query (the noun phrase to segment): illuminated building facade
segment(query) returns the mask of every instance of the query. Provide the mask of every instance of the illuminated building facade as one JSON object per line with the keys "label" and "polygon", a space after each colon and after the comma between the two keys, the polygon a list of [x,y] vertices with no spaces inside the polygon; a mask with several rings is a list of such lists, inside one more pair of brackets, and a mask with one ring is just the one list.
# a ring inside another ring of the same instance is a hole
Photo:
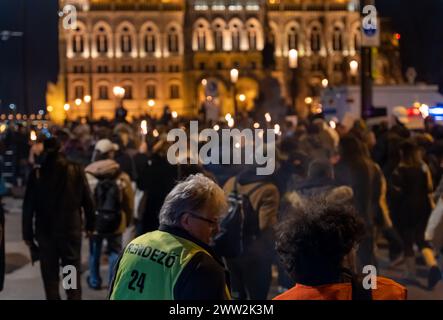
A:
{"label": "illuminated building facade", "polygon": [[[60,21],[60,46],[61,60],[60,81],[64,82],[65,100],[70,104],[69,115],[73,117],[86,116],[92,103],[95,118],[113,116],[116,103],[112,88],[119,86],[125,89],[124,105],[131,116],[147,113],[160,114],[164,105],[168,105],[179,114],[195,114],[204,101],[217,105],[221,113],[232,112],[234,103],[230,70],[236,67],[239,71],[239,77],[236,83],[237,102],[240,109],[253,108],[260,80],[265,76],[262,51],[267,43],[273,43],[275,62],[271,69],[272,76],[278,79],[286,104],[291,102],[290,85],[291,71],[288,64],[288,51],[296,48],[298,55],[298,74],[300,86],[298,93],[298,107],[304,107],[305,96],[317,96],[319,88],[327,82],[328,86],[354,83],[358,81],[358,71],[351,70],[352,60],[358,70],[360,38],[360,16],[358,10],[358,0],[266,0],[149,0],[60,0],[61,9],[67,4],[74,4],[78,11],[77,29],[73,30],[64,29]],[[402,81],[398,66],[392,66],[399,61],[379,50],[374,67],[375,84],[394,84]]]}

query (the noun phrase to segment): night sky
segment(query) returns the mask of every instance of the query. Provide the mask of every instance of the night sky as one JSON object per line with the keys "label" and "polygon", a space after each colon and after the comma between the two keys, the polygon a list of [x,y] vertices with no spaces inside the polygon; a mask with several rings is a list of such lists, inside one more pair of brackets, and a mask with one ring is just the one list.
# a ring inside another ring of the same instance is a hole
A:
{"label": "night sky", "polygon": [[[25,40],[18,38],[12,38],[7,41],[0,41],[0,103],[1,113],[5,112],[10,103],[16,103],[19,107],[19,112],[23,112],[23,93],[24,83],[28,84],[27,88],[28,106],[30,112],[35,112],[43,107],[45,103],[46,81],[56,81],[58,68],[57,15],[58,0],[0,0],[0,30],[25,31]],[[418,75],[417,81],[440,84],[440,89],[443,93],[443,0],[377,0],[376,4],[380,14],[391,18],[395,31],[401,34],[400,44],[403,70],[410,66],[416,68]],[[24,45],[25,47],[25,56],[22,55]],[[23,75],[27,75],[25,83]]]}

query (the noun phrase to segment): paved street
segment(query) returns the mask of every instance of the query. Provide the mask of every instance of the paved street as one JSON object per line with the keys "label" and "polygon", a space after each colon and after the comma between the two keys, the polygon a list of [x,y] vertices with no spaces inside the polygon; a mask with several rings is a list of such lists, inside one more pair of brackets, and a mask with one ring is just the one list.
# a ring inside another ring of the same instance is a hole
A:
{"label": "paved street", "polygon": [[[6,215],[6,255],[7,273],[5,281],[5,288],[0,294],[0,300],[11,299],[23,299],[27,300],[32,299],[40,300],[45,298],[40,273],[39,264],[31,265],[28,251],[21,239],[21,201],[10,198],[4,199],[5,207],[8,212]],[[417,285],[407,285],[409,295],[409,299],[443,299],[443,284],[441,281],[432,292],[425,289],[426,279],[426,269],[422,265],[418,265],[417,270],[418,278],[420,283]],[[95,299],[104,299],[107,294],[107,287],[100,291],[95,291],[88,288],[86,284],[88,250],[87,241],[83,241],[82,254],[83,269],[82,278],[83,298],[88,300]],[[387,261],[384,257],[386,253],[384,250],[379,250],[379,256],[381,274],[402,282],[401,277],[402,272],[401,267],[391,270],[386,270]],[[104,263],[102,266],[102,275],[103,279],[107,279],[107,267]],[[276,295],[275,279],[269,296],[272,297]],[[63,292],[62,287],[59,291]]]}

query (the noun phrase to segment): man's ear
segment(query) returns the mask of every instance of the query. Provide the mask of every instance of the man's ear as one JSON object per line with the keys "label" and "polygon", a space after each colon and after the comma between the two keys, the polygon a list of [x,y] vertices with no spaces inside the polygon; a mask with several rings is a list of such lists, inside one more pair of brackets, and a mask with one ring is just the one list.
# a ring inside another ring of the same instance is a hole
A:
{"label": "man's ear", "polygon": [[186,213],[182,214],[184,215],[181,215],[180,219],[180,223],[183,229],[188,230],[190,222],[189,219],[190,215]]}

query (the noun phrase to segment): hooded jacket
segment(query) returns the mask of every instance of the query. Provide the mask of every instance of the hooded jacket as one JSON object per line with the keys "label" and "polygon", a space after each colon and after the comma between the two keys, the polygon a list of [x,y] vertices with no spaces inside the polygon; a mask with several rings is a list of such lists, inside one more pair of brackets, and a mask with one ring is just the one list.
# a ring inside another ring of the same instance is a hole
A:
{"label": "hooded jacket", "polygon": [[132,221],[134,206],[134,191],[132,187],[130,177],[125,173],[121,171],[118,163],[110,159],[106,160],[101,160],[94,162],[87,166],[85,170],[88,183],[93,195],[100,179],[108,177],[115,177],[118,186],[121,192],[121,197],[122,217],[121,222],[116,234],[122,234]]}
{"label": "hooded jacket", "polygon": [[[256,175],[255,167],[253,167],[242,172],[237,176],[238,190],[239,194],[246,194],[259,184],[263,185],[251,194],[249,198],[254,209],[258,214],[260,231],[271,230],[273,226],[277,223],[277,216],[279,205],[279,192],[272,179],[270,176],[262,176]],[[223,188],[227,196],[234,189],[234,182],[236,177],[231,177],[226,183]]]}

